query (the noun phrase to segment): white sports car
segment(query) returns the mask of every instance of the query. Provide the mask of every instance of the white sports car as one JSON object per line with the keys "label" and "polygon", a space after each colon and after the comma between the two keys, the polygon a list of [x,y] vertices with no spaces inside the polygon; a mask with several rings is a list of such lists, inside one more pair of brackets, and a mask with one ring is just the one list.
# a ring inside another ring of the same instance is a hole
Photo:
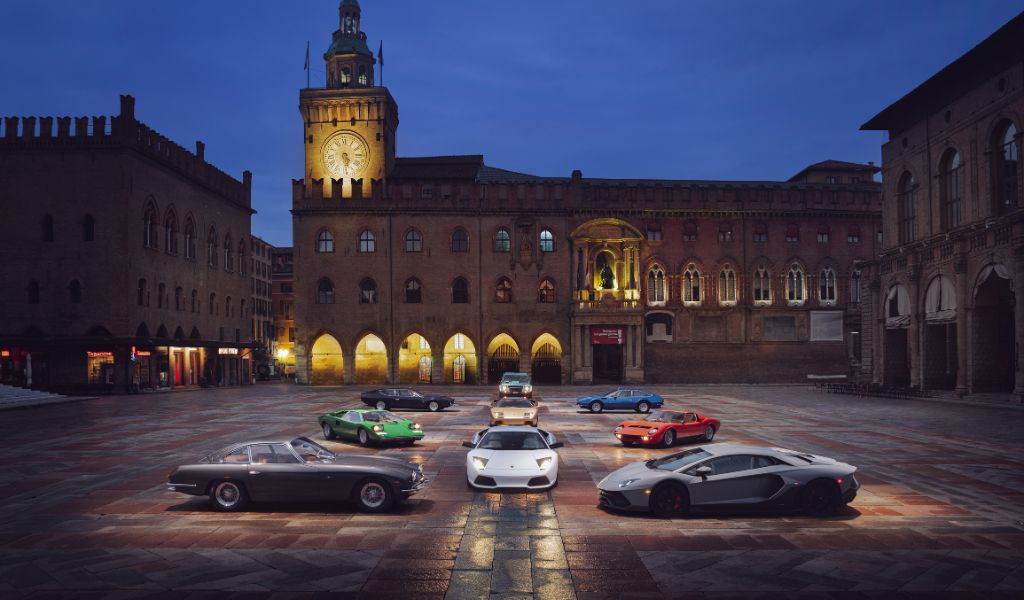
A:
{"label": "white sports car", "polygon": [[555,449],[564,445],[551,434],[535,427],[517,426],[499,426],[483,430],[474,435],[471,441],[462,444],[472,450],[467,453],[466,465],[468,482],[471,487],[481,489],[511,488],[541,490],[553,487],[557,484],[558,455]]}

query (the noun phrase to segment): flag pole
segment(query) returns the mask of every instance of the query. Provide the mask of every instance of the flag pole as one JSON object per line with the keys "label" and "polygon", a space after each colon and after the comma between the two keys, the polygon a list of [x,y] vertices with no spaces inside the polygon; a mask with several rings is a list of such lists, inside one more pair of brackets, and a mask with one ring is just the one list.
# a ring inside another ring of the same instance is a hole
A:
{"label": "flag pole", "polygon": [[307,90],[310,86],[310,76],[309,53],[309,47],[310,49],[309,41],[307,41],[307,46],[305,58],[305,68],[307,75]]}
{"label": "flag pole", "polygon": [[383,41],[382,43],[382,39],[379,46],[378,55],[378,60],[380,67],[380,87],[384,87],[383,76],[383,69],[384,63],[382,51],[382,47]]}

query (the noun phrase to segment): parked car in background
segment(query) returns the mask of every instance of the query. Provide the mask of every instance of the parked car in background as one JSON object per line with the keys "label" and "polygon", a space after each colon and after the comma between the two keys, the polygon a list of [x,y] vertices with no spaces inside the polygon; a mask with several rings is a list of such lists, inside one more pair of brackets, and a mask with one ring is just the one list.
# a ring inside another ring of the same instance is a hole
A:
{"label": "parked car in background", "polygon": [[467,479],[470,487],[483,489],[512,488],[536,490],[550,488],[557,485],[558,455],[555,449],[562,447],[562,443],[557,442],[554,435],[534,427],[517,427],[504,426],[485,429],[474,435],[472,441],[464,442],[464,446],[471,449],[466,458]]}
{"label": "parked car in background", "polygon": [[670,447],[678,440],[692,438],[699,438],[710,443],[720,429],[720,421],[692,411],[668,410],[655,410],[642,420],[627,420],[616,426],[613,433],[625,446],[644,445]]}
{"label": "parked car in background", "polygon": [[649,511],[659,516],[680,516],[692,510],[723,510],[731,512],[753,510],[804,512],[813,515],[831,515],[855,498],[860,485],[854,476],[856,467],[825,457],[790,450],[734,444],[712,444],[625,466],[610,474],[598,484],[601,505],[611,509]]}
{"label": "parked car in background", "polygon": [[338,438],[356,441],[365,446],[371,443],[382,443],[389,442],[412,443],[423,438],[424,433],[420,424],[385,410],[370,409],[357,409],[353,410],[341,410],[322,414],[318,420],[325,438],[329,440]]}
{"label": "parked car in background", "polygon": [[505,372],[499,384],[499,398],[504,397],[518,397],[533,398],[533,389],[531,377],[528,373],[520,372]]}
{"label": "parked car in background", "polygon": [[610,393],[602,395],[593,395],[581,397],[576,400],[576,405],[595,413],[599,413],[606,409],[611,410],[629,409],[641,413],[647,413],[653,408],[661,408],[665,400],[659,395],[639,389],[619,389]]}
{"label": "parked car in background", "polygon": [[531,400],[523,398],[499,398],[492,403],[490,410],[490,425],[523,425],[536,427],[539,422],[539,409],[536,403]]}
{"label": "parked car in background", "polygon": [[363,403],[381,410],[389,410],[395,408],[424,409],[434,412],[442,410],[455,404],[454,399],[450,397],[424,394],[410,388],[382,388],[364,392],[360,396]]}
{"label": "parked car in background", "polygon": [[251,502],[275,501],[280,502],[322,502],[351,501],[366,512],[383,512],[422,489],[427,483],[421,467],[399,459],[334,453],[304,437],[289,439],[274,439],[233,444],[211,454],[195,463],[177,466],[168,477],[168,488],[173,491],[194,495],[208,495],[216,508],[223,511],[240,511]]}

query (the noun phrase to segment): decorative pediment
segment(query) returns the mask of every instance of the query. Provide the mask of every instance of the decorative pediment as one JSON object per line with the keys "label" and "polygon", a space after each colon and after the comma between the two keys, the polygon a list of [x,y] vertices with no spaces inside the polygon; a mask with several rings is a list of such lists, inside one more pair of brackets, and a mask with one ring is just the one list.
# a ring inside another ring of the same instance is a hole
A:
{"label": "decorative pediment", "polygon": [[635,226],[623,220],[611,218],[595,219],[584,223],[575,229],[571,235],[573,240],[603,241],[608,242],[637,241],[641,240],[645,237]]}

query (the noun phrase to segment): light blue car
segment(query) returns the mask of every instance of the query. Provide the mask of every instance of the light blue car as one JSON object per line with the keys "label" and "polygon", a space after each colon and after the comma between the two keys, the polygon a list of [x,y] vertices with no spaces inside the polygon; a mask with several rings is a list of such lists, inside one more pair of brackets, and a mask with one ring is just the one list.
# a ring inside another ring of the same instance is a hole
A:
{"label": "light blue car", "polygon": [[593,395],[581,397],[576,400],[576,404],[580,407],[595,413],[599,413],[606,409],[613,410],[633,410],[640,413],[647,413],[653,408],[661,408],[665,400],[659,395],[639,389],[620,389],[608,394],[602,395]]}

